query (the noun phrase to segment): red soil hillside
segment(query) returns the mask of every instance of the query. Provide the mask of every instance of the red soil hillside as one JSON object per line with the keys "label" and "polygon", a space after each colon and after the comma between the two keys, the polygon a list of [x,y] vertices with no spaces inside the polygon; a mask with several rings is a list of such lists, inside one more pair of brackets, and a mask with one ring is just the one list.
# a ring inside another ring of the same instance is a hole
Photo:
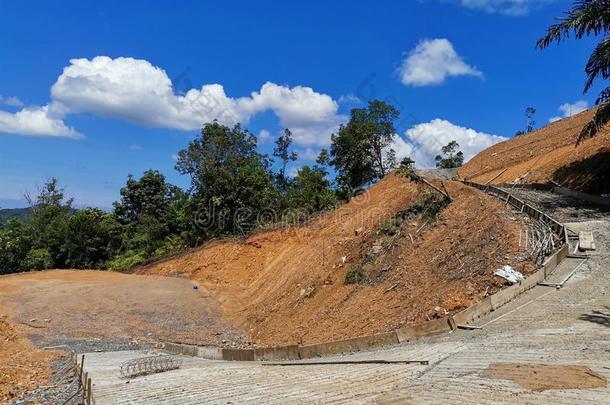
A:
{"label": "red soil hillside", "polygon": [[610,172],[610,126],[606,127],[595,137],[576,145],[579,134],[584,125],[590,121],[596,109],[592,109],[550,124],[532,133],[520,136],[495,145],[483,151],[466,163],[458,172],[458,176],[480,183],[485,183],[506,169],[500,176],[493,180],[493,184],[510,183],[547,183],[552,180],[570,188],[595,194],[605,194],[610,192],[610,180],[607,176]]}
{"label": "red soil hillside", "polygon": [[[391,173],[369,190],[336,210],[317,217],[305,225],[259,232],[242,241],[214,241],[193,252],[135,270],[141,274],[177,275],[197,281],[219,300],[228,319],[251,336],[253,342],[259,345],[310,343],[388,331],[406,324],[418,323],[459,310],[500,288],[503,284],[492,274],[500,265],[509,264],[526,273],[531,270],[531,262],[519,260],[519,234],[523,225],[513,212],[487,195],[456,182],[444,182],[453,200],[434,221],[429,222],[419,215],[391,225],[387,221],[419,201],[428,189]],[[346,269],[358,265],[366,271],[366,281],[361,284],[344,285]]]}

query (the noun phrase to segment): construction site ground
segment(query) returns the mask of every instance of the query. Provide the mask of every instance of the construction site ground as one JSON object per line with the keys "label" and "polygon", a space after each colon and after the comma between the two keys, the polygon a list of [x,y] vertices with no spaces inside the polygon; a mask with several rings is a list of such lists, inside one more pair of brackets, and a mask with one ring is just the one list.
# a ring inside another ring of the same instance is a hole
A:
{"label": "construction site ground", "polygon": [[512,403],[543,404],[610,403],[610,390],[607,381],[610,377],[610,225],[607,221],[569,223],[575,231],[594,229],[598,250],[587,259],[568,259],[557,268],[557,279],[576,271],[561,289],[538,286],[475,323],[482,329],[456,331],[450,334],[384,349],[327,358],[322,360],[429,360],[429,365],[409,364],[352,364],[285,366],[267,366],[254,362],[226,362],[187,357],[181,369],[127,380],[119,378],[118,367],[124,360],[154,353],[129,351],[85,354],[85,368],[93,378],[93,393],[97,404],[112,403],[242,403],[246,402],[283,403],[307,402],[324,403],[462,403],[481,404]]}
{"label": "construction site ground", "polygon": [[[416,324],[462,310],[508,284],[492,273],[509,262],[526,275],[535,268],[519,243],[519,235],[529,220],[492,197],[456,182],[443,181],[453,201],[435,218],[427,218],[417,212],[396,222],[397,216],[419,202],[431,189],[392,174],[361,195],[335,210],[312,219],[305,224],[262,231],[240,241],[214,241],[197,250],[136,270],[136,274],[75,270],[58,270],[0,276],[0,314],[3,320],[3,330],[14,343],[0,353],[3,364],[2,399],[18,399],[36,387],[51,385],[57,361],[65,361],[67,353],[151,348],[156,342],[168,341],[229,347],[245,347],[320,342],[390,331],[405,325]],[[356,264],[366,269],[366,280],[361,284],[344,284],[346,270]],[[383,226],[389,226],[388,232],[379,232]]]}

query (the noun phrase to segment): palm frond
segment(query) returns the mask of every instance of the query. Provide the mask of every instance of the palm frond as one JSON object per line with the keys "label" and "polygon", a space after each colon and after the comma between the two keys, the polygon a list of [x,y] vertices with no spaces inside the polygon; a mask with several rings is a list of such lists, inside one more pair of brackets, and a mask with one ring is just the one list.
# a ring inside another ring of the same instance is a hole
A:
{"label": "palm frond", "polygon": [[608,87],[602,91],[598,97],[595,103],[596,103],[596,105],[602,104],[606,102],[610,102],[610,87]]}
{"label": "palm frond", "polygon": [[569,37],[570,33],[574,34],[576,39],[580,39],[584,36],[592,33],[596,35],[610,31],[610,0],[579,0],[574,3],[575,7],[566,13],[564,17],[557,17],[558,23],[554,24],[549,27],[545,36],[538,40],[536,47],[542,49],[548,47],[551,43],[555,42],[559,43],[561,40]]}
{"label": "palm frond", "polygon": [[590,88],[597,77],[601,77],[603,80],[610,78],[610,36],[606,36],[596,47],[592,53],[585,67],[585,71],[588,77],[588,78],[585,84],[584,92],[586,93]]}
{"label": "palm frond", "polygon": [[600,105],[594,116],[590,122],[584,126],[580,134],[578,139],[577,144],[579,144],[586,139],[593,137],[606,125],[610,122],[610,102],[605,102],[604,104]]}

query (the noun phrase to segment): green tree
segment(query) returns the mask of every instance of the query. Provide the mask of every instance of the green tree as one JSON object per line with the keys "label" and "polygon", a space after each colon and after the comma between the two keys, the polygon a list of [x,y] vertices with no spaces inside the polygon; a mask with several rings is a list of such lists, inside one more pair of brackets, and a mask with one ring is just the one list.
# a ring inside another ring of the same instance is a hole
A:
{"label": "green tree", "polygon": [[463,152],[459,151],[459,144],[455,141],[450,141],[447,145],[443,146],[441,150],[441,154],[437,155],[435,158],[437,168],[456,168],[462,166],[464,159]]}
{"label": "green tree", "polygon": [[[591,54],[585,68],[585,72],[587,76],[583,92],[587,93],[597,78],[607,80],[610,76],[610,0],[580,0],[574,2],[574,7],[563,16],[556,18],[559,22],[550,26],[545,36],[538,40],[537,46],[540,50],[546,48],[553,42],[559,43],[573,34],[576,39],[581,39],[586,36],[593,35],[603,37]],[[597,98],[596,103],[599,107],[591,121],[581,131],[578,142],[596,135],[600,129],[610,121],[610,87],[606,87]]]}
{"label": "green tree", "polygon": [[352,109],[350,120],[346,125],[341,125],[337,134],[332,134],[331,155],[331,164],[337,169],[337,181],[341,187],[349,189],[356,189],[383,178],[395,164],[395,153],[390,147],[396,132],[394,122],[399,116],[398,109],[382,101],[374,100],[369,102],[368,108]]}
{"label": "green tree", "polygon": [[122,229],[119,223],[111,213],[107,213],[96,208],[88,208],[74,212],[68,219],[67,231],[63,245],[66,266],[70,268],[81,268],[92,269],[103,268],[106,264],[121,247]]}
{"label": "green tree", "polygon": [[328,166],[330,162],[330,155],[327,149],[323,148],[319,153],[316,160],[316,163],[323,168]]}
{"label": "green tree", "polygon": [[290,185],[288,193],[289,204],[291,208],[302,210],[312,213],[334,207],[337,203],[337,198],[333,190],[332,191],[330,182],[327,178],[327,173],[324,168],[316,165],[312,167],[304,164],[299,170]]}
{"label": "green tree", "polygon": [[534,131],[535,127],[535,122],[533,118],[537,110],[533,107],[528,107],[525,109],[526,123],[525,133],[530,133]]}
{"label": "green tree", "polygon": [[24,260],[31,247],[32,241],[24,223],[17,219],[14,219],[7,222],[3,228],[0,228],[0,274],[4,274],[22,271],[28,269]]}
{"label": "green tree", "polygon": [[292,143],[292,134],[290,130],[286,128],[283,135],[280,136],[275,142],[276,145],[273,151],[273,156],[279,158],[281,162],[280,170],[278,176],[278,184],[281,190],[285,191],[288,184],[288,180],[286,176],[286,167],[289,161],[295,161],[298,159],[298,155],[295,151],[290,152],[290,147]]}
{"label": "green tree", "polygon": [[166,182],[165,176],[156,170],[146,170],[139,180],[129,176],[125,187],[120,190],[121,200],[114,203],[114,213],[118,221],[124,226],[123,245],[122,250],[141,252],[147,257],[151,257],[169,235],[180,232],[181,226],[178,220],[177,207],[183,198],[183,192],[177,187]]}
{"label": "green tree", "polygon": [[38,269],[30,266],[45,264],[45,268],[54,267],[63,268],[66,264],[65,250],[63,245],[68,231],[67,226],[69,216],[74,211],[72,207],[73,199],[65,197],[64,189],[60,188],[56,178],[50,178],[39,191],[38,195],[34,200],[26,195],[26,199],[31,203],[32,214],[25,226],[25,231],[29,236],[32,250],[38,250],[30,255],[25,266],[28,269]]}
{"label": "green tree", "polygon": [[277,202],[277,192],[274,186],[274,176],[270,169],[270,163],[267,157],[256,151],[256,137],[236,124],[233,128],[215,122],[204,125],[200,137],[190,142],[189,146],[179,152],[176,167],[179,173],[191,175],[191,190],[194,200],[191,209],[192,221],[198,228],[202,238],[224,233],[242,233],[250,230],[257,224],[263,210],[274,209]]}

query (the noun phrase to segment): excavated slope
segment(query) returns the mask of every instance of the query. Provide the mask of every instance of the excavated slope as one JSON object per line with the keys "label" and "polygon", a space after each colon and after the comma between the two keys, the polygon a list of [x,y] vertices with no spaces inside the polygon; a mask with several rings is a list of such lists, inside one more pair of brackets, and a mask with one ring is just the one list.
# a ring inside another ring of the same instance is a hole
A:
{"label": "excavated slope", "polygon": [[[379,234],[380,225],[415,203],[428,189],[391,173],[368,191],[335,210],[313,219],[304,225],[258,232],[243,241],[214,241],[197,250],[178,257],[137,269],[136,273],[181,276],[199,282],[220,302],[227,317],[250,336],[256,345],[312,343],[388,331],[406,324],[414,324],[460,310],[502,287],[502,282],[492,274],[499,266],[509,263],[526,273],[532,270],[531,262],[518,258],[521,220],[505,206],[487,195],[456,182],[444,182],[453,200],[434,221],[428,222],[420,216],[404,220],[395,234]],[[368,274],[363,284],[344,285],[346,269],[361,264]]]}
{"label": "excavated slope", "polygon": [[458,172],[458,176],[480,183],[484,183],[492,179],[494,184],[511,183],[515,182],[524,184],[537,183],[547,183],[552,180],[572,189],[597,194],[610,194],[610,126],[606,127],[595,137],[576,145],[579,133],[585,124],[589,122],[596,109],[592,109],[550,124],[532,133],[520,136],[495,145],[483,151],[466,163]]}

